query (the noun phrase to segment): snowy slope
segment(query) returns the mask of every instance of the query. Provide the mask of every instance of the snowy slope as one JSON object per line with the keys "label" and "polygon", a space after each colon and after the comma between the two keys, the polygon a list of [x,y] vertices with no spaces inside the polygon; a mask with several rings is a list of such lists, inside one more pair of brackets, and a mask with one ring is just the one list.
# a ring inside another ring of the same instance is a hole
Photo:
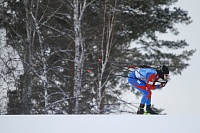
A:
{"label": "snowy slope", "polygon": [[200,121],[200,116],[168,116],[170,115],[162,116],[156,116],[150,115],[146,116],[132,115],[64,115],[36,115],[32,116],[30,115],[28,116],[0,116],[0,129],[1,133],[200,133],[200,127],[199,125]]}

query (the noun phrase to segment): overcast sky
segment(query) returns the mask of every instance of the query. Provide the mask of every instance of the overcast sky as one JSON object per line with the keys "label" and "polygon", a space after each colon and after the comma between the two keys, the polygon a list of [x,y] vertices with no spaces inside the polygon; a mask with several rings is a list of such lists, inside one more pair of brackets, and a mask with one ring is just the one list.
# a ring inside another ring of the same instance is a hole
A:
{"label": "overcast sky", "polygon": [[189,25],[177,25],[177,27],[180,32],[181,33],[177,36],[167,35],[163,35],[162,38],[172,40],[177,40],[184,39],[191,45],[186,49],[194,49],[198,50],[196,52],[189,62],[190,66],[185,70],[182,73],[182,75],[176,76],[171,76],[171,80],[167,85],[162,91],[154,91],[153,93],[153,97],[152,102],[158,107],[164,108],[166,113],[169,115],[179,114],[188,115],[196,115],[196,114],[200,115],[200,87],[199,85],[200,81],[199,77],[200,73],[200,10],[199,5],[200,7],[200,1],[198,0],[179,0],[179,1],[176,5],[189,12],[189,17],[190,15],[193,21],[194,22]]}

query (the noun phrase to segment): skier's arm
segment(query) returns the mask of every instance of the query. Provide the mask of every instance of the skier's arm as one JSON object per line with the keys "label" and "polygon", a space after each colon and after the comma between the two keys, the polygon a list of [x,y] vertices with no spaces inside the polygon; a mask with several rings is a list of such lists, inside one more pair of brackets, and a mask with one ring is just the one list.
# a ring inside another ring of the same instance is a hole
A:
{"label": "skier's arm", "polygon": [[157,75],[155,74],[147,74],[148,79],[147,80],[147,88],[150,90],[152,90],[160,88],[160,85],[155,85],[155,81],[157,80]]}

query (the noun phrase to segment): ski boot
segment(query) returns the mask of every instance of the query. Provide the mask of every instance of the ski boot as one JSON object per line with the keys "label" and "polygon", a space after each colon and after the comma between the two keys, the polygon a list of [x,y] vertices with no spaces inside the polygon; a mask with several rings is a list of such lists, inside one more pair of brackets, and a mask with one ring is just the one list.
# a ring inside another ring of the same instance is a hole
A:
{"label": "ski boot", "polygon": [[155,112],[151,107],[151,105],[147,105],[146,110],[146,112],[150,114],[156,115],[159,114]]}
{"label": "ski boot", "polygon": [[140,104],[139,108],[138,109],[137,114],[144,114],[144,107],[145,105],[144,104]]}

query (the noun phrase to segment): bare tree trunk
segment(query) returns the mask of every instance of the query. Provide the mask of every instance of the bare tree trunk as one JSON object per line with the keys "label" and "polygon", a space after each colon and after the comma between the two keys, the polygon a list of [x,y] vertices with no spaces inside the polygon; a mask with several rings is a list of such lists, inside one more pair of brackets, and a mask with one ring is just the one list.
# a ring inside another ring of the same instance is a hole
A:
{"label": "bare tree trunk", "polygon": [[[104,105],[105,97],[104,97],[106,92],[105,91],[105,86],[109,78],[109,74],[107,78],[108,79],[103,79],[103,77],[108,61],[109,56],[113,42],[113,36],[112,38],[114,22],[115,18],[115,14],[114,10],[113,12],[108,14],[107,7],[109,4],[107,1],[104,8],[104,25],[102,33],[103,33],[101,45],[102,57],[103,61],[101,63],[101,68],[99,81],[98,96],[98,102],[97,104],[98,108],[98,112],[96,113],[102,114],[104,110]],[[113,7],[115,7],[117,2],[115,2]],[[112,8],[111,10],[113,10]],[[105,51],[107,52],[104,52]]]}
{"label": "bare tree trunk", "polygon": [[81,22],[83,14],[87,6],[93,2],[94,1],[89,1],[91,2],[87,4],[87,0],[74,0],[73,6],[74,10],[74,27],[75,39],[74,37],[75,43],[75,59],[74,68],[75,66],[74,73],[74,87],[75,105],[75,114],[78,114],[79,112],[79,100],[81,91],[82,83],[81,85],[82,79],[83,68],[84,54],[84,46],[85,48],[84,40],[82,36],[82,29]]}
{"label": "bare tree trunk", "polygon": [[78,114],[79,112],[79,99],[81,88],[81,70],[82,66],[81,49],[82,51],[81,46],[83,45],[82,42],[81,25],[81,21],[79,17],[80,17],[79,14],[79,2],[78,0],[74,0],[74,23],[75,39],[75,67],[74,72],[75,70],[74,74],[75,72],[74,81],[74,90],[75,100],[76,98],[75,103],[75,112],[73,113]]}
{"label": "bare tree trunk", "polygon": [[25,46],[24,63],[24,83],[23,96],[22,101],[23,99],[23,113],[26,114],[30,114],[31,106],[31,89],[32,91],[31,80],[32,80],[31,77],[32,57],[32,52],[34,36],[35,32],[32,24],[31,17],[29,13],[30,12],[30,8],[29,8],[31,5],[29,0],[24,0],[23,2],[25,7],[26,15],[26,27],[27,37]]}
{"label": "bare tree trunk", "polygon": [[47,88],[48,90],[47,85],[48,84],[47,77],[47,61],[45,57],[45,52],[44,54],[45,50],[44,52],[43,40],[44,40],[42,35],[41,35],[39,27],[36,21],[35,26],[36,24],[36,30],[38,35],[40,47],[40,52],[43,70],[42,74],[40,76],[41,81],[42,79],[42,84],[44,91],[44,101],[45,113],[48,113],[48,106],[47,108],[48,104],[48,92]]}

